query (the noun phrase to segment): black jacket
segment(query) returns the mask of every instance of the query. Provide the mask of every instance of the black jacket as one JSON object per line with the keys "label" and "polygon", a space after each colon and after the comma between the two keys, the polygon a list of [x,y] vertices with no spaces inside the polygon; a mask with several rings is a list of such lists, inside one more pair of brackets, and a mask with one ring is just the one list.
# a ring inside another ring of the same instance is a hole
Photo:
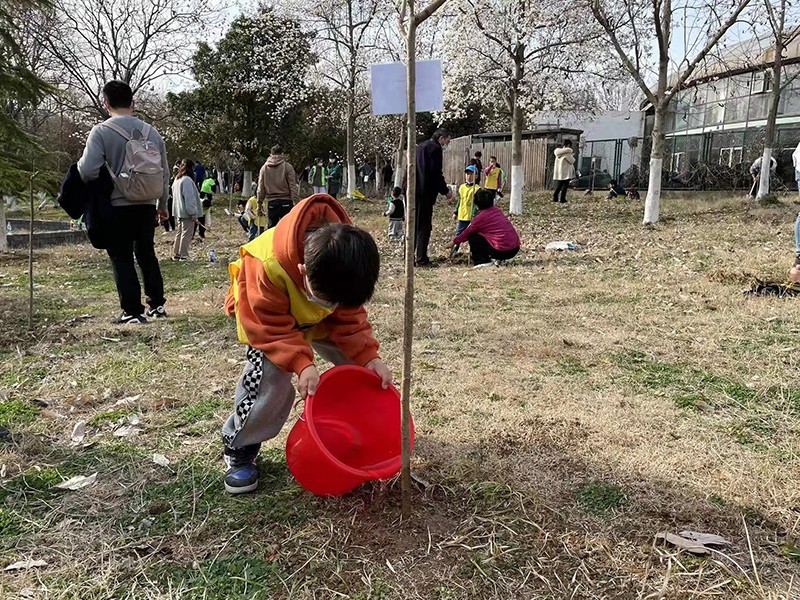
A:
{"label": "black jacket", "polygon": [[419,200],[434,203],[439,194],[446,195],[449,190],[443,174],[443,153],[441,145],[436,140],[430,139],[418,145],[416,152],[416,195]]}
{"label": "black jacket", "polygon": [[95,248],[102,249],[108,248],[111,235],[111,194],[113,190],[113,181],[107,169],[101,169],[98,178],[87,183],[83,182],[77,168],[77,164],[73,164],[65,175],[57,201],[72,219],[79,219],[82,215],[90,242]]}

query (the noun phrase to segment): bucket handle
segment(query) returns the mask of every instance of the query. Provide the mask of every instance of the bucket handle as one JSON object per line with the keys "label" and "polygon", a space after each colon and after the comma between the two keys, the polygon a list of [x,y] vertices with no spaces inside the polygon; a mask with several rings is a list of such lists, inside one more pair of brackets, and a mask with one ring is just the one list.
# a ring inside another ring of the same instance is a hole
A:
{"label": "bucket handle", "polygon": [[[296,418],[300,421],[306,422],[305,421],[304,417],[303,419],[303,414],[305,406],[305,399],[300,399],[295,402],[294,406],[294,410]],[[303,410],[298,411],[298,407],[302,402],[303,404]]]}

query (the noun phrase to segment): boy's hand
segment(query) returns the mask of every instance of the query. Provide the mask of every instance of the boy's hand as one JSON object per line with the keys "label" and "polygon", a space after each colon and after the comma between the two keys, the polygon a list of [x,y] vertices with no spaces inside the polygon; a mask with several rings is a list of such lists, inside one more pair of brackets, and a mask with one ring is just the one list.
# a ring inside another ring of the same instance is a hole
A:
{"label": "boy's hand", "polygon": [[387,389],[392,382],[393,376],[391,372],[381,359],[375,358],[366,364],[365,367],[379,375],[382,381],[382,388]]}
{"label": "boy's hand", "polygon": [[315,395],[320,379],[319,373],[314,365],[310,365],[302,371],[298,377],[298,390],[302,399],[304,399],[309,395]]}

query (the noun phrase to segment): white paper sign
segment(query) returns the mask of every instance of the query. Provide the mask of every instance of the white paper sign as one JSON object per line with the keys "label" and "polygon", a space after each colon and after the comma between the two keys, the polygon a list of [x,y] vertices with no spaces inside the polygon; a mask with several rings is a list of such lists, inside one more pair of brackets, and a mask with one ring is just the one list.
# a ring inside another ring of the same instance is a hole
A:
{"label": "white paper sign", "polygon": [[[403,63],[371,64],[371,83],[373,115],[399,114],[405,114],[407,107],[407,82],[406,65]],[[417,112],[441,111],[443,107],[442,65],[439,60],[416,62],[416,74],[415,95]]]}

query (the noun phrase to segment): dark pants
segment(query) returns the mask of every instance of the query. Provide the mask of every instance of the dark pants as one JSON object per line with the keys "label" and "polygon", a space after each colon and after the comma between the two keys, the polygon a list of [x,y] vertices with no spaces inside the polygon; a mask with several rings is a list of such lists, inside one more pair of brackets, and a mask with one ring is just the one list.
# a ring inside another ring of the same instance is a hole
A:
{"label": "dark pants", "polygon": [[555,180],[555,189],[553,195],[553,202],[567,203],[566,197],[569,184],[569,180]]}
{"label": "dark pants", "polygon": [[206,219],[205,214],[197,219],[195,226],[193,235],[199,233],[199,237],[202,239],[205,239],[206,227],[205,228]]}
{"label": "dark pants", "polygon": [[268,229],[276,226],[278,222],[290,212],[293,207],[293,202],[290,200],[270,200],[267,205]]}
{"label": "dark pants", "polygon": [[492,259],[499,260],[508,260],[517,255],[520,247],[510,250],[501,251],[494,248],[490,244],[482,235],[475,233],[468,238],[472,260],[474,265],[489,263]]}
{"label": "dark pants", "polygon": [[236,216],[238,222],[246,233],[249,232],[249,222],[248,218],[244,215],[237,215],[237,218]]}
{"label": "dark pants", "polygon": [[110,259],[122,310],[129,315],[140,315],[145,311],[141,301],[141,288],[134,262],[134,256],[141,270],[147,303],[152,309],[165,304],[163,279],[154,247],[154,235],[157,221],[155,206],[149,205],[113,207],[111,227],[113,231],[112,244],[107,250]]}
{"label": "dark pants", "polygon": [[[467,221],[459,220],[457,223],[456,229],[453,237],[457,237],[467,229],[471,223],[471,221]],[[460,246],[458,243],[454,247],[454,252],[458,250]]]}
{"label": "dark pants", "polygon": [[415,201],[416,212],[415,213],[415,230],[416,234],[415,243],[415,260],[417,264],[422,264],[429,263],[428,248],[432,230],[433,209],[435,200],[423,197],[417,197]]}
{"label": "dark pants", "polygon": [[176,225],[174,216],[170,214],[170,216],[165,220],[161,223],[166,232],[173,231],[176,229]]}
{"label": "dark pants", "polygon": [[338,198],[337,197],[340,191],[341,186],[341,182],[329,181],[327,187],[328,194],[334,198]]}

